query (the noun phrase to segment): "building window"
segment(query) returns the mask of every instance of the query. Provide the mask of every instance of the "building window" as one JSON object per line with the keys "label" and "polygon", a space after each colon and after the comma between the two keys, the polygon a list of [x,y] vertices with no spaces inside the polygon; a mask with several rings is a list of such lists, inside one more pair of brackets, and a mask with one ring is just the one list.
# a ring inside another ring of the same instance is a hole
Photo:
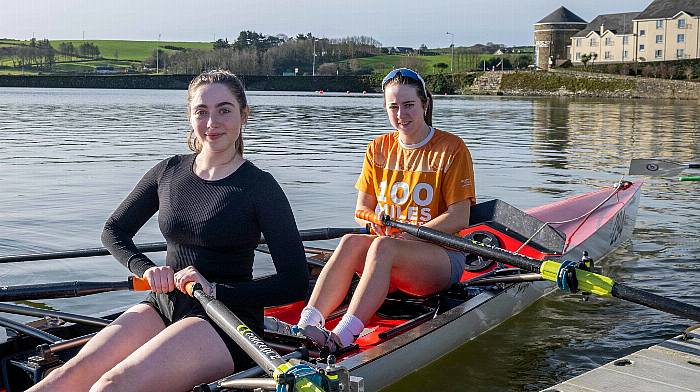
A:
{"label": "building window", "polygon": [[610,51],[605,51],[604,56],[605,59],[608,60],[612,59],[612,56]]}
{"label": "building window", "polygon": [[576,47],[580,47],[581,45],[581,41],[583,41],[579,38],[578,38],[576,39],[575,40],[575,45]]}
{"label": "building window", "polygon": [[663,43],[663,35],[656,35],[656,41],[657,45],[659,43]]}
{"label": "building window", "polygon": [[598,42],[596,38],[591,38],[590,41],[590,46],[592,47],[596,47],[598,46]]}
{"label": "building window", "polygon": [[629,58],[629,54],[628,50],[624,50],[623,53],[623,58],[625,59]]}
{"label": "building window", "polygon": [[685,41],[685,35],[683,34],[678,34],[677,37],[677,43],[684,43]]}
{"label": "building window", "polygon": [[686,27],[686,20],[684,19],[680,19],[677,21],[677,25],[679,29],[685,29]]}
{"label": "building window", "polygon": [[646,36],[646,31],[642,29],[642,30],[639,31],[639,36]]}
{"label": "building window", "polygon": [[644,44],[640,44],[639,46],[639,50],[640,52],[644,52],[645,50],[645,46]]}
{"label": "building window", "polygon": [[663,27],[663,20],[657,20],[656,23],[656,28],[658,29],[662,29]]}
{"label": "building window", "polygon": [[679,59],[685,58],[684,57],[684,49],[677,49],[676,53],[676,57]]}
{"label": "building window", "polygon": [[629,44],[629,36],[625,35],[624,37],[623,35],[623,45],[625,45]]}
{"label": "building window", "polygon": [[575,59],[580,61],[581,57],[581,53],[579,52],[577,52],[575,56]]}
{"label": "building window", "polygon": [[655,58],[658,59],[662,58],[663,56],[662,50],[658,49],[655,52]]}
{"label": "building window", "polygon": [[606,37],[605,40],[605,45],[608,46],[612,46],[613,44],[613,39],[610,37]]}

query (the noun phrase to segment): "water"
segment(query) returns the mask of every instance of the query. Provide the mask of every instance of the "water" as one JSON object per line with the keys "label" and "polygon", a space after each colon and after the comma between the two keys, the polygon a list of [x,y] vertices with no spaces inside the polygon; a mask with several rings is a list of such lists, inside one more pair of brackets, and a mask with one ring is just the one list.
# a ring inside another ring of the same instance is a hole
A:
{"label": "water", "polygon": [[[103,222],[148,168],[169,155],[187,152],[184,140],[188,127],[184,109],[185,91],[94,90],[1,88],[0,93],[0,183],[0,254],[5,255],[100,246],[99,238]],[[521,208],[532,207],[618,181],[632,157],[665,157],[682,163],[700,159],[700,106],[695,102],[621,101],[479,97],[436,97],[434,124],[461,136],[469,145],[475,164],[477,191],[479,199],[500,198]],[[389,389],[399,391],[445,390],[496,391],[538,390],[678,333],[689,322],[617,300],[594,299],[588,302],[557,293],[536,303],[524,312]],[[366,143],[389,128],[380,95],[365,95],[250,92],[251,120],[245,130],[246,157],[275,176],[288,195],[300,228],[353,226],[354,182],[359,173]],[[700,212],[697,205],[700,184],[653,178],[645,184],[633,240],[603,262],[604,272],[619,280],[697,305],[700,249]],[[117,280],[128,272],[108,257],[0,264],[0,285],[77,280]],[[101,294],[98,301],[82,298],[32,302],[33,305],[90,315],[136,302],[142,294],[120,293]],[[153,220],[137,235],[137,243],[162,240]],[[269,261],[261,256],[255,274],[271,273]]]}

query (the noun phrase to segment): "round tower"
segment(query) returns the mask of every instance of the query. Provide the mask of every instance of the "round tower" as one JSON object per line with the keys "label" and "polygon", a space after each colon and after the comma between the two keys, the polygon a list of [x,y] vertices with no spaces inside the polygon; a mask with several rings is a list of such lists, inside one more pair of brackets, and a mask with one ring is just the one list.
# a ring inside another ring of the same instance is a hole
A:
{"label": "round tower", "polygon": [[587,22],[566,8],[562,6],[536,23],[534,25],[535,57],[535,63],[538,68],[547,69],[552,65],[556,64],[556,60],[563,60],[569,58],[569,52],[568,48],[571,43],[571,37],[576,33],[582,30],[587,26]]}

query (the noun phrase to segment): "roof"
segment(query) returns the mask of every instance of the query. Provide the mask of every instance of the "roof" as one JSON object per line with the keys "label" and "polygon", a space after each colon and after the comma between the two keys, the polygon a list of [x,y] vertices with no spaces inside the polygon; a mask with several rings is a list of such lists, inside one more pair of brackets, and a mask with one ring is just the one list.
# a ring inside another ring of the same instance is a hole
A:
{"label": "roof", "polygon": [[548,15],[535,24],[542,24],[565,23],[578,23],[583,24],[587,23],[587,22],[562,5],[561,7],[556,10]]}
{"label": "roof", "polygon": [[590,32],[594,31],[599,33],[601,25],[603,25],[605,30],[611,30],[615,35],[632,34],[633,30],[633,19],[637,19],[638,12],[629,12],[627,13],[621,13],[600,15],[593,19],[584,29],[573,35],[573,37],[586,37]]}
{"label": "roof", "polygon": [[636,19],[649,19],[672,18],[682,11],[684,11],[692,16],[700,16],[700,1],[696,0],[654,0],[651,4],[636,17]]}

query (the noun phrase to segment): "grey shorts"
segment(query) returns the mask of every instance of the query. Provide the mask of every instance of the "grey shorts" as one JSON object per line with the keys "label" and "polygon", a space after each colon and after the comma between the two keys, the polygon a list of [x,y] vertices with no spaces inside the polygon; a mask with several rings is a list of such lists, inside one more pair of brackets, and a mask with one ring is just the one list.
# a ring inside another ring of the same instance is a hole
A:
{"label": "grey shorts", "polygon": [[450,285],[460,282],[461,278],[466,266],[466,253],[459,251],[451,249],[445,248],[449,258],[451,267]]}

